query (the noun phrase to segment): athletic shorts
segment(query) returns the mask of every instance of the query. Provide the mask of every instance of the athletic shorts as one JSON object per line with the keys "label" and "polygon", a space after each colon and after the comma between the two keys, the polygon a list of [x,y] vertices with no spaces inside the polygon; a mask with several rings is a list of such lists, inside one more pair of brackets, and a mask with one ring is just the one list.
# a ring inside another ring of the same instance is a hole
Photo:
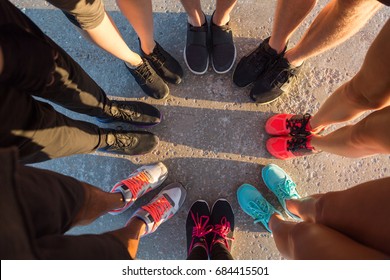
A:
{"label": "athletic shorts", "polygon": [[102,0],[46,0],[50,3],[63,11],[64,13],[72,23],[81,28],[86,30],[96,28],[103,20],[105,11],[104,6]]}
{"label": "athletic shorts", "polygon": [[85,196],[83,184],[76,179],[46,170],[39,169],[18,164],[17,148],[0,149],[0,159],[2,166],[0,170],[0,259],[70,259],[74,260],[83,259],[130,259],[127,249],[117,238],[110,234],[65,235],[64,233],[69,230],[77,214],[83,205]]}

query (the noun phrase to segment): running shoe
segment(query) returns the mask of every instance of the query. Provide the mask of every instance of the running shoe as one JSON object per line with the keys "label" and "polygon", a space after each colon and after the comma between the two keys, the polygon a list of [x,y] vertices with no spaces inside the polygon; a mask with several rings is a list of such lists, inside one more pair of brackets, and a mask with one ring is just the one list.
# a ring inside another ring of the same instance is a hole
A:
{"label": "running shoe", "polygon": [[285,92],[289,92],[292,87],[296,81],[299,74],[302,66],[297,67],[293,67],[284,57],[279,57],[278,60],[260,75],[258,77],[251,90],[250,95],[251,99],[257,103],[262,104],[266,104],[271,102],[275,100],[281,96]]}
{"label": "running shoe", "polygon": [[227,200],[223,199],[218,199],[214,204],[211,211],[211,223],[213,226],[213,238],[210,245],[210,253],[212,250],[214,245],[218,243],[226,247],[230,253],[232,245],[233,238],[234,226],[234,214],[231,206]]}
{"label": "running shoe", "polygon": [[254,223],[262,223],[264,227],[265,227],[267,231],[272,232],[269,227],[269,222],[272,215],[276,213],[282,216],[280,212],[275,209],[261,194],[256,188],[251,185],[247,184],[242,184],[237,191],[238,202],[243,211],[254,219]]}
{"label": "running shoe", "polygon": [[188,214],[186,222],[186,229],[187,249],[187,253],[189,256],[193,249],[194,248],[200,246],[204,248],[207,252],[209,251],[208,246],[209,245],[208,238],[210,234],[213,230],[213,227],[210,223],[210,210],[207,201],[199,200],[194,202]]}
{"label": "running shoe", "polygon": [[140,45],[140,50],[142,57],[149,61],[149,62],[153,67],[162,79],[163,79],[167,82],[174,84],[179,84],[182,80],[183,75],[183,71],[180,65],[176,59],[166,51],[155,41],[156,45],[152,53],[148,54],[149,55],[145,54]]}
{"label": "running shoe", "polygon": [[172,217],[180,208],[183,204],[185,200],[186,196],[186,189],[179,183],[172,183],[164,188],[153,200],[146,205],[137,210],[129,221],[134,217],[138,218],[145,222],[146,226],[145,233],[144,235],[154,232],[160,225]]}
{"label": "running shoe", "polygon": [[138,66],[134,68],[129,67],[125,62],[125,64],[128,70],[132,75],[138,84],[144,92],[144,93],[153,98],[158,99],[162,99],[166,98],[169,94],[169,89],[167,85],[163,79],[159,75],[156,71],[150,64],[150,63],[146,58],[142,58],[143,63]]}
{"label": "running shoe", "polygon": [[143,131],[134,131],[112,130],[103,130],[103,134],[106,134],[105,141],[106,146],[102,146],[97,150],[109,153],[131,155],[129,156],[146,154],[154,150],[154,148],[158,145],[159,141],[158,137],[152,133]]}
{"label": "running shoe", "polygon": [[111,193],[115,193],[119,192],[122,194],[125,204],[123,207],[110,211],[109,214],[113,215],[117,215],[122,213],[128,209],[135,201],[137,199],[145,194],[161,185],[167,177],[168,173],[167,167],[162,163],[160,162],[155,164],[143,166],[137,169],[130,174],[128,178],[119,182],[112,188]]}
{"label": "running shoe", "polygon": [[292,218],[299,221],[302,220],[288,210],[286,204],[286,200],[299,199],[300,197],[296,190],[296,185],[288,174],[282,169],[278,166],[274,164],[269,164],[262,169],[262,176],[263,180],[266,185],[277,197],[279,202],[287,214]]}
{"label": "running shoe", "polygon": [[303,136],[307,136],[311,134],[312,130],[310,124],[311,115],[307,113],[303,115],[283,114],[278,114],[273,116],[267,120],[265,127],[266,132],[271,135],[279,136],[286,135]]}
{"label": "running shoe", "polygon": [[213,14],[210,21],[211,47],[211,59],[213,68],[216,73],[221,74],[227,73],[233,67],[236,57],[236,50],[233,39],[233,34],[232,30],[230,26],[230,21],[222,26],[217,25],[213,23],[213,19],[214,13]]}
{"label": "running shoe", "polygon": [[311,141],[312,135],[307,136],[285,136],[273,137],[267,140],[266,147],[269,153],[273,156],[279,159],[284,159],[282,160],[294,158],[300,156],[311,155],[319,152],[311,145]]}
{"label": "running shoe", "polygon": [[233,74],[233,81],[237,86],[241,87],[245,87],[252,83],[256,81],[256,79],[277,61],[279,57],[284,55],[286,48],[279,54],[273,49],[269,45],[269,41],[270,37],[268,37],[256,48],[250,53],[242,58],[238,64]]}
{"label": "running shoe", "polygon": [[160,123],[162,119],[162,115],[159,110],[155,107],[149,104],[143,102],[135,101],[110,101],[108,111],[106,115],[101,117],[97,117],[97,120],[104,123],[108,123],[118,121],[130,123],[130,124],[142,127],[152,126],[156,125]]}
{"label": "running shoe", "polygon": [[205,23],[199,27],[193,26],[189,23],[187,23],[187,32],[186,45],[183,52],[185,62],[190,71],[195,74],[201,75],[207,72],[209,64],[209,59],[208,42],[207,44],[208,36],[208,24],[205,16]]}

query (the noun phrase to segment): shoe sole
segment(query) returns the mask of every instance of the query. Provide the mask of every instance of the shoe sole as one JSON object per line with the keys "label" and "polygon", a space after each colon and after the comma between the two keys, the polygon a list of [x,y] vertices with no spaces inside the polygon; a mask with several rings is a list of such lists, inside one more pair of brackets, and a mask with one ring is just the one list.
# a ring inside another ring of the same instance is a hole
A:
{"label": "shoe sole", "polygon": [[[211,59],[211,62],[213,70],[218,74],[224,74],[230,71],[233,67],[235,63],[236,59],[236,48],[234,45],[234,57],[231,65],[227,70],[223,71],[217,71],[214,66],[213,59]],[[213,56],[211,55],[210,55],[211,57]]]}
{"label": "shoe sole", "polygon": [[199,72],[195,71],[192,69],[191,68],[188,63],[186,57],[186,46],[184,49],[183,57],[188,69],[194,74],[197,75],[201,75],[205,74],[208,70],[209,64],[209,60],[210,60],[208,56],[207,60],[207,64],[205,70],[203,72]]}

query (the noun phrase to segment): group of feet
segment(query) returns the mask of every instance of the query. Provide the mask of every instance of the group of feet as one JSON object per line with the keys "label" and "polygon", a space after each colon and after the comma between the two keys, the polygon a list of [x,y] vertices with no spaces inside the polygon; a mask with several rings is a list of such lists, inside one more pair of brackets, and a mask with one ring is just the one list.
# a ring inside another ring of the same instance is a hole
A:
{"label": "group of feet", "polygon": [[[224,199],[218,199],[212,207],[211,211],[206,201],[200,200],[193,203],[187,217],[186,224],[187,252],[189,256],[196,247],[202,247],[210,257],[216,246],[222,247],[230,252],[232,246],[234,227],[234,212],[229,202]],[[186,197],[186,189],[179,183],[172,183],[162,189],[151,201],[134,212],[127,224],[133,219],[138,219],[144,222],[146,226],[144,235],[154,232],[164,222],[171,218],[182,206]],[[118,183],[112,188],[111,193],[121,192],[124,203],[122,208],[111,210],[110,214],[115,215],[123,213],[132,206],[135,200],[152,190],[160,186],[168,176],[168,171],[164,163],[143,166],[134,171],[129,178]],[[253,218],[255,223],[260,223],[270,232],[269,223],[271,216],[275,214],[282,216],[261,194],[256,188],[248,184],[244,184],[237,189],[238,202],[244,212]],[[265,184],[275,195],[288,216],[299,221],[300,219],[290,212],[286,206],[286,200],[301,198],[296,190],[296,186],[290,177],[278,165],[270,164],[263,168],[262,175]]]}
{"label": "group of feet", "polygon": [[[233,74],[233,82],[241,88],[253,84],[250,94],[251,99],[257,103],[266,104],[278,98],[284,92],[289,90],[300,70],[300,67],[292,67],[284,56],[286,48],[279,54],[269,46],[269,38],[267,38],[255,49],[240,60]],[[187,23],[187,39],[184,51],[184,59],[190,71],[196,74],[204,74],[208,69],[210,59],[214,71],[220,74],[228,72],[233,66],[236,58],[236,50],[233,40],[233,35],[229,22],[221,26],[214,24],[212,15],[209,26],[205,15],[204,22],[199,28]],[[277,136],[268,140],[266,146],[268,151],[277,158],[285,159],[317,152],[310,144],[313,131],[309,126],[310,115],[293,115],[281,114],[273,117],[266,123],[266,130],[270,135]],[[134,68],[126,64],[128,69],[145,93],[153,98],[160,99],[167,97],[169,93],[168,83],[179,84],[183,76],[183,71],[178,61],[167,52],[157,43],[152,53],[146,55],[140,47],[143,63]],[[140,127],[150,127],[161,122],[162,116],[158,109],[151,105],[142,102],[130,101],[112,102],[112,104],[108,113],[109,117],[98,118],[102,122],[119,121],[125,121]],[[107,146],[100,148],[108,152],[132,155],[146,154],[153,150],[158,144],[158,137],[149,132],[142,132],[128,131],[119,133],[112,130],[107,136]]]}
{"label": "group of feet", "polygon": [[[251,99],[257,103],[264,104],[274,101],[290,88],[300,71],[301,66],[294,68],[284,56],[287,46],[279,53],[270,47],[268,37],[254,50],[240,60],[233,74],[233,82],[239,87],[244,87],[253,84],[250,94]],[[193,26],[187,22],[187,36],[184,51],[184,61],[191,72],[198,75],[206,73],[210,63],[217,74],[224,74],[231,70],[236,60],[236,49],[233,39],[233,34],[229,21],[224,25],[218,25],[213,22],[214,14],[210,18],[210,27],[205,14],[201,26]],[[169,94],[168,83],[178,84],[182,81],[183,71],[177,60],[167,52],[157,43],[151,54],[147,54],[140,48],[142,63],[134,67],[126,63],[126,66],[144,92],[149,96],[156,99],[166,98]]]}

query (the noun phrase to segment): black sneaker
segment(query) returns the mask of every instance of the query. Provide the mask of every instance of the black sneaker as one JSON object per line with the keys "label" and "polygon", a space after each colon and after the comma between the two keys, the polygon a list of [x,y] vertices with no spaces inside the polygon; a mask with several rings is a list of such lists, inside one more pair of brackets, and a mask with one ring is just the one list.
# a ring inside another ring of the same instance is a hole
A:
{"label": "black sneaker", "polygon": [[169,95],[169,89],[167,85],[164,81],[156,72],[150,64],[145,58],[142,57],[143,63],[134,69],[128,67],[126,63],[125,64],[127,68],[133,76],[138,84],[147,95],[156,99],[163,99]]}
{"label": "black sneaker", "polygon": [[250,53],[242,58],[238,64],[233,74],[233,81],[237,86],[241,87],[245,87],[252,83],[265,71],[272,65],[276,62],[279,57],[284,55],[286,48],[279,54],[273,49],[269,45],[269,41],[270,37],[268,37],[255,49]]}
{"label": "black sneaker", "polygon": [[211,59],[213,68],[216,73],[221,74],[227,73],[233,67],[236,57],[236,49],[233,40],[233,34],[229,24],[230,24],[230,20],[226,25],[220,26],[214,24],[213,20],[214,12],[211,18],[210,28],[211,36]]}
{"label": "black sneaker", "polygon": [[206,73],[208,69],[209,63],[209,55],[207,42],[208,34],[208,26],[206,16],[205,19],[205,23],[200,27],[195,27],[188,23],[187,26],[187,33],[186,46],[184,50],[184,59],[187,66],[192,73],[200,75]]}
{"label": "black sneaker", "polygon": [[200,246],[204,248],[208,253],[208,243],[207,239],[211,232],[212,232],[213,228],[210,224],[210,211],[207,202],[202,200],[197,200],[199,201],[194,202],[188,214],[186,222],[186,229],[187,249],[187,253],[189,256],[193,248]]}
{"label": "black sneaker", "polygon": [[183,76],[183,71],[178,61],[174,58],[167,52],[155,41],[156,45],[152,53],[148,55],[143,52],[140,45],[140,51],[142,56],[149,61],[149,62],[154,68],[161,78],[170,83],[176,84],[180,83]]}
{"label": "black sneaker", "polygon": [[115,154],[138,155],[146,154],[150,152],[157,146],[159,141],[158,137],[153,134],[149,132],[139,131],[118,131],[112,130],[107,133],[106,138],[106,142],[107,146],[101,148],[98,150]]}
{"label": "black sneaker", "polygon": [[227,200],[223,199],[218,199],[214,204],[211,211],[211,223],[213,226],[213,237],[210,246],[210,252],[211,252],[215,244],[219,243],[226,247],[229,252],[231,251],[232,242],[234,238],[233,239],[234,225],[234,214],[231,206]]}
{"label": "black sneaker", "polygon": [[155,107],[149,104],[143,102],[135,101],[111,101],[106,116],[98,117],[97,120],[104,123],[108,123],[118,121],[130,123],[130,124],[143,127],[156,125],[160,123],[162,119],[162,116],[159,110]]}
{"label": "black sneaker", "polygon": [[261,104],[265,104],[274,101],[284,93],[289,91],[293,85],[301,69],[301,66],[297,67],[292,67],[289,63],[284,57],[280,57],[275,64],[274,64],[269,68],[261,75],[259,76],[252,89],[250,93],[251,99],[256,102]]}

